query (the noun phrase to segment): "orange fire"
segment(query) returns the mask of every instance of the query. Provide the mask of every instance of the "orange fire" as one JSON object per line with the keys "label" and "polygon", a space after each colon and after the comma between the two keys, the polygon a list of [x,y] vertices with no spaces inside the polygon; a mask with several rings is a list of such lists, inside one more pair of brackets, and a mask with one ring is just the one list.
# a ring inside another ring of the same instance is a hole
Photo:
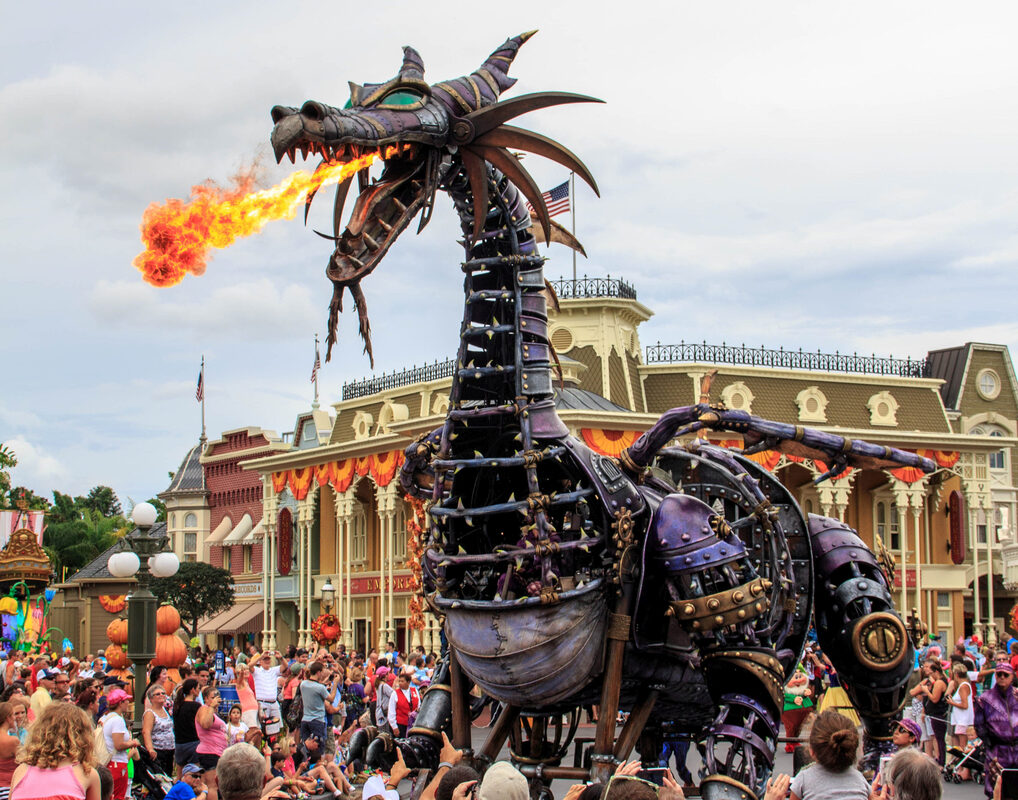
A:
{"label": "orange fire", "polygon": [[[204,273],[210,248],[225,248],[241,237],[257,233],[271,220],[293,217],[309,192],[325,186],[338,183],[371,164],[377,153],[370,153],[346,163],[333,163],[322,166],[315,172],[298,171],[274,187],[254,192],[252,175],[237,176],[234,188],[224,189],[210,183],[193,186],[189,200],[170,199],[163,204],[152,203],[144,213],[141,229],[145,250],[134,259],[133,265],[142,272],[144,280],[155,286],[164,287],[178,284],[186,274],[200,275]],[[391,146],[385,153],[386,158],[399,150]]]}

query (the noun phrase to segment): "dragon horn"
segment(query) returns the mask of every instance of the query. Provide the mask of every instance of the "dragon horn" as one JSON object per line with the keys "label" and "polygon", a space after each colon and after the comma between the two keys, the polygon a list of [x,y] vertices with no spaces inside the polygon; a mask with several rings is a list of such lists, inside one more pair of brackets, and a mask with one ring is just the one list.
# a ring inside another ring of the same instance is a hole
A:
{"label": "dragon horn", "polygon": [[485,216],[488,205],[488,190],[487,171],[483,160],[468,149],[464,149],[461,154],[463,165],[468,175],[473,201],[474,216],[473,239],[475,244],[483,226]]}
{"label": "dragon horn", "polygon": [[505,149],[494,147],[476,146],[472,145],[469,149],[481,156],[499,170],[516,185],[532,205],[543,229],[545,240],[550,240],[550,219],[547,208],[540,190],[533,178],[520,164],[519,160],[508,153]]}
{"label": "dragon horn", "polygon": [[475,136],[479,136],[496,128],[514,117],[536,110],[560,104],[584,102],[605,102],[596,98],[580,94],[564,92],[542,92],[523,95],[502,101],[470,113],[465,116],[472,123]]}
{"label": "dragon horn", "polygon": [[422,58],[416,50],[410,46],[404,46],[403,50],[404,54],[403,62],[398,76],[403,79],[424,81],[424,67]]}
{"label": "dragon horn", "polygon": [[579,175],[593,190],[599,197],[599,190],[593,177],[582,161],[561,144],[539,134],[507,125],[503,125],[475,139],[474,144],[487,145],[531,152],[557,162]]}
{"label": "dragon horn", "polygon": [[491,54],[481,66],[478,72],[485,71],[495,80],[499,87],[500,93],[510,88],[516,83],[516,79],[508,77],[507,72],[522,45],[538,31],[533,30],[508,39]]}

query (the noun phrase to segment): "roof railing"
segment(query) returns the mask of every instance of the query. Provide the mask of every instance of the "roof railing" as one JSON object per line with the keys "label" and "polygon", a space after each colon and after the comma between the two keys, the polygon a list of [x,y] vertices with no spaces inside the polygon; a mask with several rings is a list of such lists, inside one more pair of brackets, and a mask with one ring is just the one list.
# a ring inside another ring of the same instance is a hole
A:
{"label": "roof railing", "polygon": [[645,347],[645,364],[690,362],[727,364],[816,371],[857,373],[914,378],[931,377],[927,358],[920,359],[885,357],[870,355],[828,353],[813,351],[758,348],[723,344],[687,343],[683,341],[679,344],[663,345],[659,343]]}
{"label": "roof railing", "polygon": [[549,281],[559,299],[569,299],[614,297],[637,300],[636,288],[619,277],[614,279],[609,275],[603,278],[589,277],[584,274],[583,278],[561,279]]}
{"label": "roof railing", "polygon": [[445,361],[439,361],[421,366],[416,366],[395,372],[361,380],[344,383],[342,387],[342,397],[343,401],[366,397],[386,390],[399,388],[440,379],[453,377],[456,360],[452,358]]}

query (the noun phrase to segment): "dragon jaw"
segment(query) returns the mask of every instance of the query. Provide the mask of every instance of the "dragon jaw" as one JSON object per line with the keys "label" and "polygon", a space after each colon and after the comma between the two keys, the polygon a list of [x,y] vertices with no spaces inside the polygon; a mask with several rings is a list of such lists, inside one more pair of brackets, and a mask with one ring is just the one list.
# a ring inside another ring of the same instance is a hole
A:
{"label": "dragon jaw", "polygon": [[336,187],[333,236],[321,235],[336,242],[326,272],[333,285],[326,360],[330,360],[344,289],[349,289],[357,307],[364,349],[373,363],[369,324],[360,281],[375,269],[390,247],[418,213],[424,210],[418,231],[428,223],[435,193],[444,177],[462,169],[467,174],[474,200],[474,239],[481,231],[488,204],[486,164],[492,164],[516,184],[533,206],[548,241],[552,225],[539,188],[508,148],[531,151],[567,166],[597,190],[593,177],[579,159],[563,146],[537,134],[505,125],[505,121],[532,110],[571,102],[602,102],[583,95],[555,92],[531,94],[500,102],[500,94],[516,82],[505,73],[531,32],[507,40],[472,74],[430,86],[424,79],[423,60],[413,48],[405,47],[403,64],[397,76],[384,84],[351,85],[351,98],[344,109],[309,100],[300,107],[276,106],[271,110],[274,126],[270,140],[278,163],[285,156],[322,157],[321,167],[377,155],[386,163],[380,178],[370,182],[366,166],[357,173],[359,192],[347,225],[341,229],[343,208],[353,177]]}

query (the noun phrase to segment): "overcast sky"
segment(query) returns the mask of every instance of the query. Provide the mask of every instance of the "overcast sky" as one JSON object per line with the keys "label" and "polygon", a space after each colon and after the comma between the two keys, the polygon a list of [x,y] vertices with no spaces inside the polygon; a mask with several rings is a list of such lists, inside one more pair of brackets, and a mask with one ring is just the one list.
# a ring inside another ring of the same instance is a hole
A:
{"label": "overcast sky", "polygon": [[[324,332],[331,287],[323,273],[331,247],[296,220],[271,223],[263,233],[214,254],[205,275],[161,291],[145,284],[130,263],[140,249],[139,222],[148,203],[187,195],[191,184],[228,177],[260,157],[266,186],[295,168],[274,166],[268,146],[271,106],[313,99],[343,105],[349,80],[378,83],[397,72],[404,43],[421,51],[431,83],[470,72],[507,36],[538,27],[511,69],[517,93],[557,89],[595,94],[608,104],[545,109],[520,122],[573,148],[600,181],[601,200],[584,187],[578,192],[577,232],[590,255],[580,274],[625,276],[656,315],[641,330],[643,344],[694,340],[916,356],[970,340],[1018,345],[1015,315],[1018,206],[1018,7],[1013,3],[619,2],[467,2],[20,3],[4,0],[0,35],[0,284],[4,377],[0,383],[0,437],[21,459],[13,480],[46,494],[110,484],[127,503],[159,492],[201,430],[194,391],[201,355],[206,357],[209,434],[250,424],[284,432],[310,403],[314,334]],[[422,236],[407,231],[365,285],[378,373],[454,355],[462,299],[458,229],[446,197]],[[342,317],[339,348],[322,372],[322,403],[339,400],[342,382],[372,374],[357,340],[355,316]],[[526,164],[546,189],[566,179],[562,168],[531,156]],[[569,251],[552,247],[549,276],[570,274]],[[321,201],[312,214],[313,227],[329,227],[330,204]]]}

